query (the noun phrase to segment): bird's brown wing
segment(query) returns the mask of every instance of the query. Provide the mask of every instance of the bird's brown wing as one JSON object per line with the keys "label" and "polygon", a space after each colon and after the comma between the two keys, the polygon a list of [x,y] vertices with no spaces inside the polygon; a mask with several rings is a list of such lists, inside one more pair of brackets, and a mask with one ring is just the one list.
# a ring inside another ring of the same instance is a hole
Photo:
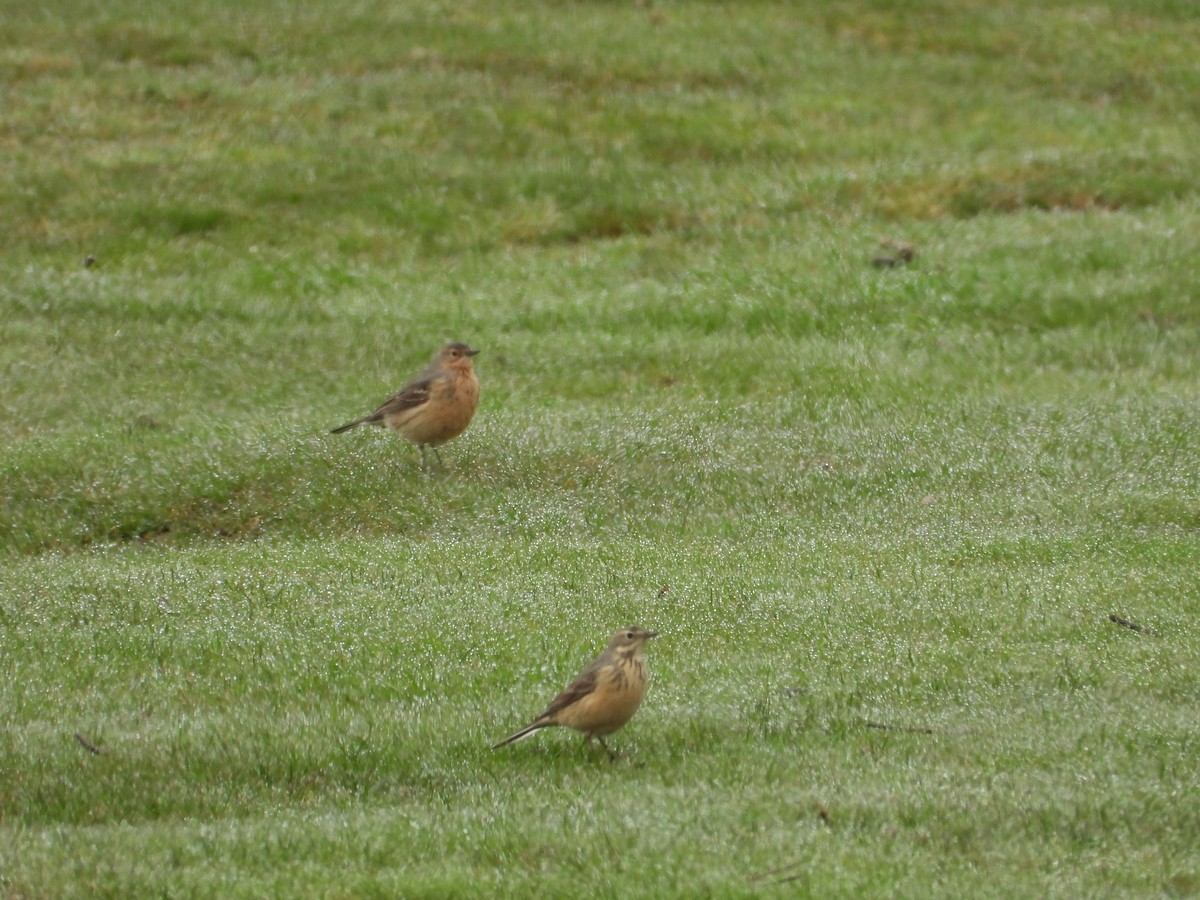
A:
{"label": "bird's brown wing", "polygon": [[433,373],[418,378],[406,385],[386,401],[365,420],[369,422],[376,422],[387,416],[420,406],[429,401],[431,385],[437,376]]}
{"label": "bird's brown wing", "polygon": [[599,671],[603,664],[601,659],[597,659],[586,668],[561,692],[554,698],[543,713],[535,721],[541,721],[552,718],[559,712],[575,703],[595,690],[597,685]]}

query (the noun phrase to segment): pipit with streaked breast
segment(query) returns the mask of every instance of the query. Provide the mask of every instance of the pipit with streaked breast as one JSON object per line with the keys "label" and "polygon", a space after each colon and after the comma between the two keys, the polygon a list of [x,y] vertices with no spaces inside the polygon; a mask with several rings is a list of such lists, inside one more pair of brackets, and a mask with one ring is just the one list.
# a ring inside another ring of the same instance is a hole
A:
{"label": "pipit with streaked breast", "polygon": [[647,690],[648,676],[643,654],[645,642],[658,634],[635,625],[614,632],[606,649],[579,674],[565,689],[554,698],[544,712],[527,726],[493,745],[495,749],[521,739],[542,728],[553,726],[565,726],[581,732],[585,737],[585,744],[596,738],[612,760],[616,758],[603,739],[627,724],[638,708]]}

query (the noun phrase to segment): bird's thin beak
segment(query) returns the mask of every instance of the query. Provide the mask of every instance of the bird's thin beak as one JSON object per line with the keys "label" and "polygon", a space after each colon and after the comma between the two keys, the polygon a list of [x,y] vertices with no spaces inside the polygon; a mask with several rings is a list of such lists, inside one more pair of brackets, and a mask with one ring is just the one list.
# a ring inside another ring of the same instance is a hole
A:
{"label": "bird's thin beak", "polygon": [[653,631],[648,631],[644,633],[646,638],[651,638],[659,636],[659,632]]}
{"label": "bird's thin beak", "polygon": [[468,356],[472,356],[476,355],[481,351],[478,349],[468,349],[466,352]]}

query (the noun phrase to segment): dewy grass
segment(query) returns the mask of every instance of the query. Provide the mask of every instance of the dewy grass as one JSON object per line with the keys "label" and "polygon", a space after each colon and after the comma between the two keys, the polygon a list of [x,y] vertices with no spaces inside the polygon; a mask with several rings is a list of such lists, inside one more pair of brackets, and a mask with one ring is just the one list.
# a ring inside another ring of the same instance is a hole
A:
{"label": "dewy grass", "polygon": [[[815,8],[783,3],[231,5],[8,5],[0,57],[3,121],[0,389],[0,661],[0,893],[23,896],[603,895],[1034,896],[1193,894],[1200,890],[1195,559],[1200,511],[1200,343],[1196,171],[1199,30],[1187,4],[838,2]],[[448,339],[480,346],[481,409],[468,431],[443,449],[447,473],[426,477],[415,451],[384,432],[328,436],[370,397],[383,398]],[[634,720],[612,739],[615,765],[563,732],[491,752],[488,745],[530,718],[624,624],[663,632],[648,649],[651,690]]]}

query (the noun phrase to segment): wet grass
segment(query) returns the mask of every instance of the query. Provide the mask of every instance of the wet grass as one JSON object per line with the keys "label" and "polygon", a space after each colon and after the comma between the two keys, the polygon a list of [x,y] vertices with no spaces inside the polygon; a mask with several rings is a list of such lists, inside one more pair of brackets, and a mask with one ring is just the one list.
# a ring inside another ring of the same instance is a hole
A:
{"label": "wet grass", "polygon": [[[1198,30],[1186,4],[854,2],[821,5],[559,3],[288,5],[72,3],[68,15],[11,3],[0,53],[0,215],[9,226],[0,267],[0,552],[6,572],[0,594],[0,892],[7,896],[602,895],[1188,895],[1200,890],[1195,563],[1200,525],[1200,309],[1196,274]],[[574,735],[549,732],[495,753],[487,745],[531,717],[622,624],[662,630],[649,650],[653,685],[643,710],[612,742],[620,761],[586,756]],[[445,449],[447,473],[423,477],[414,450],[381,433],[326,434],[384,397],[448,338],[479,345],[483,403],[472,429]]]}

